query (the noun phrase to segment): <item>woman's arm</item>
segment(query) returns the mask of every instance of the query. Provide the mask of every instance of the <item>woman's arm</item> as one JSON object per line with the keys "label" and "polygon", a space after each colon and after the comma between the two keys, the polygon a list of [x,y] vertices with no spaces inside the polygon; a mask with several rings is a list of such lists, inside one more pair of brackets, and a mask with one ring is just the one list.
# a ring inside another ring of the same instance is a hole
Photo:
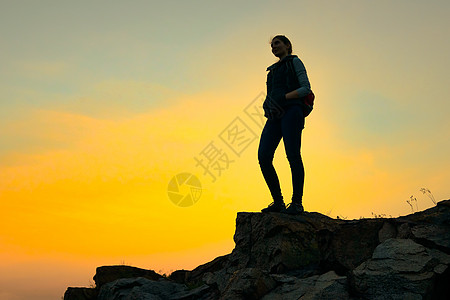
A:
{"label": "woman's arm", "polygon": [[297,89],[286,94],[285,97],[287,99],[293,99],[300,98],[304,97],[310,93],[311,91],[309,80],[304,65],[301,60],[297,57],[295,57],[292,61],[295,73],[298,79],[300,86],[301,87]]}
{"label": "woman's arm", "polygon": [[285,97],[287,100],[291,99],[295,99],[300,98],[299,94],[297,90],[293,90],[295,91],[290,92],[286,94],[285,93]]}

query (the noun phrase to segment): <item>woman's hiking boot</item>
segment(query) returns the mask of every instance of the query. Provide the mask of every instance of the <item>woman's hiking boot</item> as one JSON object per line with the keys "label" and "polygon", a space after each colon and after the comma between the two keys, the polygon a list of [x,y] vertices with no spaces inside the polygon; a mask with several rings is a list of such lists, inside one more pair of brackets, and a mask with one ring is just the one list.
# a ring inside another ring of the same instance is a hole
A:
{"label": "woman's hiking boot", "polygon": [[293,202],[289,204],[288,205],[288,206],[284,212],[284,213],[292,215],[295,215],[300,214],[304,212],[304,209],[301,202]]}
{"label": "woman's hiking boot", "polygon": [[284,202],[272,202],[269,206],[261,210],[261,212],[265,213],[270,212],[284,212],[286,208]]}

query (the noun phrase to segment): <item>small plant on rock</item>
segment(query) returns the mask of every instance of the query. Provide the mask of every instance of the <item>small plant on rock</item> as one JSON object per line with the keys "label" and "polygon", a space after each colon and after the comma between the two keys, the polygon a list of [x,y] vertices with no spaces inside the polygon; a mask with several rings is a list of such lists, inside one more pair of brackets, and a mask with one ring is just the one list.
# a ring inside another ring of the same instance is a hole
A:
{"label": "small plant on rock", "polygon": [[425,188],[421,188],[420,191],[425,195],[432,201],[434,205],[437,205],[437,203],[434,197],[434,196],[429,189]]}
{"label": "small plant on rock", "polygon": [[409,200],[406,200],[406,201],[410,207],[412,211],[413,214],[415,210],[414,209],[414,204],[415,202],[416,210],[417,212],[418,210],[417,200],[415,196],[414,198],[414,195],[411,195]]}
{"label": "small plant on rock", "polygon": [[[419,211],[418,207],[418,203],[417,198],[413,195],[411,195],[409,200],[406,200],[407,203],[410,207],[413,214],[415,211]],[[419,191],[423,193],[425,195],[432,201],[434,205],[437,205],[437,203],[434,196],[428,188],[421,188]]]}

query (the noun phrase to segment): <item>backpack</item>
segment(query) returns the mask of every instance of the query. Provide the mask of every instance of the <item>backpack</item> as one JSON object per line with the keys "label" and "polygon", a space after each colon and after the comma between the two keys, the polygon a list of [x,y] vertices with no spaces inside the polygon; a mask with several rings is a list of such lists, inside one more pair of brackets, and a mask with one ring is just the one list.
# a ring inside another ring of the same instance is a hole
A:
{"label": "backpack", "polygon": [[304,103],[312,108],[314,104],[315,95],[312,90],[308,95],[304,97]]}

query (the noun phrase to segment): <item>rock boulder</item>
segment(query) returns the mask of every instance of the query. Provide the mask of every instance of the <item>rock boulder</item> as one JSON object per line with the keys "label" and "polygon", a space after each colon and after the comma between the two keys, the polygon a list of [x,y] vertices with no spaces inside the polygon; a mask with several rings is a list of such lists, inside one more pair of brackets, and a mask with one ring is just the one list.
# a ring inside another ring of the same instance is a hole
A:
{"label": "rock boulder", "polygon": [[190,271],[184,270],[175,271],[167,278],[149,270],[125,266],[107,266],[98,268],[95,277],[96,289],[78,288],[68,288],[64,300],[165,299],[265,299],[406,299],[448,299],[450,292],[450,200],[446,200],[427,210],[398,218],[378,218],[354,220],[333,219],[318,213],[307,213],[297,216],[275,213],[237,213],[235,239],[236,246],[231,253],[217,258]]}

